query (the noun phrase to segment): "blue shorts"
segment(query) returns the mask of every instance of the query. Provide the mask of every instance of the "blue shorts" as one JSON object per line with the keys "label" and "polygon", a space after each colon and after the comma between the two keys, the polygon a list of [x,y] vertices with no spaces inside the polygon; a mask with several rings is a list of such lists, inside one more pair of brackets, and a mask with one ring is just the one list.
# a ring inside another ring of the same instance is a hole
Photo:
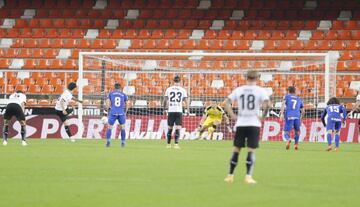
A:
{"label": "blue shorts", "polygon": [[326,125],[326,130],[329,131],[329,130],[340,131],[342,123],[340,121],[336,121],[328,120],[327,124]]}
{"label": "blue shorts", "polygon": [[293,129],[294,127],[295,131],[300,131],[300,128],[301,124],[300,119],[290,119],[292,120],[285,119],[284,130],[285,131],[289,131]]}
{"label": "blue shorts", "polygon": [[117,119],[120,125],[124,125],[126,121],[126,115],[110,114],[108,116],[108,124],[110,125],[114,125],[114,124],[116,121]]}

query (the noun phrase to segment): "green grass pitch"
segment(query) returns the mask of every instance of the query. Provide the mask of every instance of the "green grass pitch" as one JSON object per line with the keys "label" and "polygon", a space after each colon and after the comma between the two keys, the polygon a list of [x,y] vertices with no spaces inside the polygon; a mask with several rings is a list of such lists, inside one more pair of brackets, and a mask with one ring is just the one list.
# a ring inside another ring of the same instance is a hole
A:
{"label": "green grass pitch", "polygon": [[236,170],[235,181],[232,185],[223,181],[228,169],[228,163],[231,153],[231,141],[181,141],[182,150],[166,149],[164,141],[144,140],[128,141],[126,149],[120,148],[118,140],[112,142],[111,148],[104,148],[105,140],[84,140],[72,143],[67,140],[33,140],[28,141],[29,146],[22,147],[19,140],[10,140],[8,146],[0,146],[0,207],[40,206],[51,207],[93,206],[102,207],[112,206],[135,207],[208,207],[219,206],[223,207],[234,206],[314,206],[318,207],[360,206],[360,145],[352,144],[341,144],[341,152],[325,152],[326,143],[301,143],[299,151],[285,151],[283,142],[268,142],[262,143],[257,155],[254,177],[259,183],[251,186],[244,184],[243,179],[245,172],[245,153],[240,154],[240,162]]}

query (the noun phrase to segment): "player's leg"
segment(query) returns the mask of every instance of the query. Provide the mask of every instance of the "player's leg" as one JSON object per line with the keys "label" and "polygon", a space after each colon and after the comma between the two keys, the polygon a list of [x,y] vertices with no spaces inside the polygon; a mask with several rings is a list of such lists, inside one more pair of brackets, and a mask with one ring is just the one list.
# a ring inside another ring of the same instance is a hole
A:
{"label": "player's leg", "polygon": [[199,130],[198,129],[199,133],[197,136],[198,139],[202,139],[201,138],[206,129],[208,129],[212,123],[211,117],[210,119],[208,116],[208,119],[207,117]]}
{"label": "player's leg", "polygon": [[120,125],[121,142],[121,147],[125,147],[125,143],[126,133],[125,129],[126,117],[125,115],[121,115],[118,117],[118,121]]}
{"label": "player's leg", "polygon": [[294,127],[295,133],[294,140],[295,144],[294,146],[295,150],[298,150],[298,146],[300,137],[300,130],[301,124],[300,119],[296,119],[295,121],[294,119]]}
{"label": "player's leg", "polygon": [[255,156],[255,152],[258,147],[259,147],[259,143],[260,127],[246,127],[248,128],[246,132],[247,138],[247,142],[248,152],[246,160],[246,171],[245,182],[249,184],[256,184],[256,182],[252,177],[254,169],[256,157]]}
{"label": "player's leg", "polygon": [[215,131],[216,131],[217,127],[217,126],[221,124],[221,120],[215,119],[214,119],[211,124],[212,125],[208,128],[208,132],[210,136],[210,141],[212,138],[212,136]]}
{"label": "player's leg", "polygon": [[70,122],[68,121],[68,117],[73,111],[73,109],[69,108],[67,110],[66,108],[67,115],[64,115],[61,110],[60,113],[63,115],[59,115],[61,120],[64,124],[64,127],[67,134],[69,138],[72,142],[75,142],[75,140],[72,136],[72,134],[70,128]]}
{"label": "player's leg", "polygon": [[332,149],[332,142],[333,130],[335,126],[333,121],[329,120],[328,121],[328,122],[326,126],[326,128],[327,134],[326,132],[327,142],[328,144],[327,151],[331,151]]}
{"label": "player's leg", "polygon": [[340,138],[341,122],[337,122],[336,121],[334,130],[335,136],[334,134],[335,146],[335,150],[338,150],[339,149],[340,139]]}
{"label": "player's leg", "polygon": [[289,134],[292,129],[294,124],[294,120],[287,120],[285,119],[284,129],[283,134],[283,136],[286,141],[286,150],[290,149],[291,140],[290,135],[291,134]]}
{"label": "player's leg", "polygon": [[3,145],[6,146],[7,144],[9,132],[9,123],[13,115],[13,111],[11,105],[9,105],[11,104],[7,105],[6,110],[4,115],[4,119],[3,134]]}
{"label": "player's leg", "polygon": [[108,117],[108,123],[106,133],[106,147],[110,147],[110,142],[112,133],[112,129],[115,122],[117,118],[115,115],[111,114],[109,114]]}
{"label": "player's leg", "polygon": [[232,183],[234,180],[234,172],[236,167],[238,163],[238,159],[241,149],[245,147],[245,137],[243,132],[244,128],[245,127],[237,127],[236,130],[234,137],[233,146],[233,150],[229,165],[229,171],[227,177],[223,180],[226,182]]}
{"label": "player's leg", "polygon": [[26,140],[26,120],[24,112],[20,106],[18,105],[16,105],[15,111],[15,115],[17,119],[20,123],[21,127],[21,131],[20,132],[22,141],[22,145],[25,146],[27,145]]}
{"label": "player's leg", "polygon": [[168,119],[167,121],[168,125],[167,140],[167,148],[171,148],[171,143],[172,133],[174,125],[174,114],[175,113],[171,112],[169,113],[168,114]]}
{"label": "player's leg", "polygon": [[179,145],[180,131],[182,127],[182,113],[178,113],[176,114],[175,125],[176,125],[175,128],[175,139],[174,144],[175,142],[174,148],[176,149],[180,149]]}
{"label": "player's leg", "polygon": [[[9,123],[9,120],[7,119],[4,119],[3,134],[3,145],[5,146],[7,145],[7,141],[9,132],[9,125],[8,127]],[[5,118],[5,116],[3,117]]]}

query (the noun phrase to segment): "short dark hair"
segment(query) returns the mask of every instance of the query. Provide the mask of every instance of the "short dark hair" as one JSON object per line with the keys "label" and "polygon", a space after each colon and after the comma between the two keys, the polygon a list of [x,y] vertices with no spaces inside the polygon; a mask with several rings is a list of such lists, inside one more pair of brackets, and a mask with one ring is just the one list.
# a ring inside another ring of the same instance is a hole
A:
{"label": "short dark hair", "polygon": [[289,86],[288,88],[288,92],[293,94],[294,92],[295,94],[296,88],[293,86]]}
{"label": "short dark hair", "polygon": [[249,70],[246,75],[247,80],[256,80],[259,76],[257,72],[258,71],[253,70]]}
{"label": "short dark hair", "polygon": [[330,105],[335,104],[339,105],[340,103],[339,99],[335,98],[337,97],[333,97],[328,100],[327,105]]}
{"label": "short dark hair", "polygon": [[114,86],[115,89],[120,89],[121,87],[122,86],[118,83],[115,83]]}
{"label": "short dark hair", "polygon": [[175,83],[179,83],[181,79],[179,75],[175,75],[174,79],[173,79]]}
{"label": "short dark hair", "polygon": [[23,91],[19,90],[17,90],[16,93],[23,93]]}
{"label": "short dark hair", "polygon": [[68,84],[67,89],[71,91],[75,89],[77,86],[75,82],[72,82]]}

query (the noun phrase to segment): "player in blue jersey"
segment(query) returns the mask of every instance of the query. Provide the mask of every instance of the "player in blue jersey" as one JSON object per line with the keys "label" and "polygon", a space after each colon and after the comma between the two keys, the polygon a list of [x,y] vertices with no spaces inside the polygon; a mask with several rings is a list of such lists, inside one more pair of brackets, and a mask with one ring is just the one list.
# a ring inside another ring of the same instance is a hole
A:
{"label": "player in blue jersey", "polygon": [[125,141],[126,133],[124,127],[125,121],[126,123],[126,118],[127,106],[128,96],[121,91],[120,89],[121,87],[119,83],[116,83],[114,86],[115,89],[109,93],[107,102],[106,103],[107,108],[109,108],[108,115],[108,128],[106,132],[106,147],[110,147],[110,141],[112,132],[112,128],[116,121],[117,119],[118,121],[120,126],[121,136],[121,147],[125,147]]}
{"label": "player in blue jersey", "polygon": [[295,144],[294,146],[295,150],[298,150],[298,146],[300,134],[301,120],[302,116],[304,112],[303,102],[301,98],[295,95],[296,91],[295,87],[294,86],[290,86],[289,88],[288,86],[288,93],[284,98],[281,108],[280,115],[281,118],[284,118],[285,123],[284,124],[283,136],[286,141],[286,147],[287,151],[290,148],[291,140],[289,133],[293,128],[295,132],[294,141],[295,139]]}
{"label": "player in blue jersey", "polygon": [[[327,103],[327,107],[326,107],[321,115],[321,119],[323,124],[326,128],[327,134],[326,133],[328,145],[327,151],[331,151],[332,149],[332,141],[333,135],[335,138],[335,150],[338,150],[340,141],[340,131],[342,124],[342,122],[345,123],[346,117],[346,110],[344,106],[340,104],[340,101],[335,97],[331,97]],[[325,119],[326,115],[327,117],[326,122]]]}

